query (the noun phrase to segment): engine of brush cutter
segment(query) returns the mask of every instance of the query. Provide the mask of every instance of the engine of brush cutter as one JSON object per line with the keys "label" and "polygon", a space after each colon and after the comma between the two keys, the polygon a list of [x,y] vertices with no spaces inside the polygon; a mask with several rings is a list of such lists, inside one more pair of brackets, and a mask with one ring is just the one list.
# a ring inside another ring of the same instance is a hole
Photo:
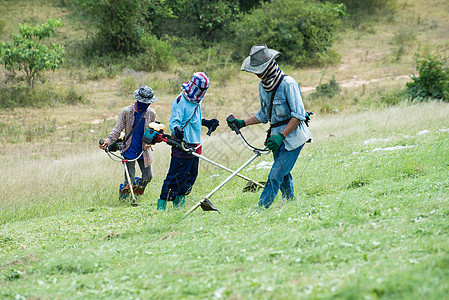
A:
{"label": "engine of brush cutter", "polygon": [[142,141],[148,144],[154,145],[157,143],[164,142],[162,141],[167,141],[166,135],[164,133],[165,129],[165,125],[162,124],[158,122],[151,122],[146,129],[143,136]]}
{"label": "engine of brush cutter", "polygon": [[165,129],[165,125],[158,122],[151,122],[148,126],[145,131],[142,140],[148,144],[155,145],[156,143],[165,142],[170,146],[175,147],[184,151],[194,151],[194,149],[186,148],[183,144],[183,140],[179,140],[173,135],[169,135],[164,133]]}

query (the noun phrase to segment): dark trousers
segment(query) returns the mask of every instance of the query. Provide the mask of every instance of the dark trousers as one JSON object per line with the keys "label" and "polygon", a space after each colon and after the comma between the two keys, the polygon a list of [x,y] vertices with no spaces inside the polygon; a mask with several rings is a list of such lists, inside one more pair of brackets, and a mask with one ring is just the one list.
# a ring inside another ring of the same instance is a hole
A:
{"label": "dark trousers", "polygon": [[160,199],[169,201],[173,201],[176,196],[188,195],[191,191],[192,187],[196,180],[198,173],[199,157],[185,158],[180,158],[172,155],[171,158],[169,170],[163,184],[160,196]]}
{"label": "dark trousers", "polygon": [[[132,183],[133,185],[137,185],[141,186],[145,188],[147,184],[151,181],[153,177],[153,173],[151,164],[147,167],[145,167],[143,158],[142,159],[137,160],[137,161],[142,174],[141,178],[136,182]],[[127,166],[131,181],[135,179],[135,161],[131,162],[127,162],[126,165]],[[126,171],[125,170],[125,175],[124,186],[129,185],[128,180],[126,175]]]}

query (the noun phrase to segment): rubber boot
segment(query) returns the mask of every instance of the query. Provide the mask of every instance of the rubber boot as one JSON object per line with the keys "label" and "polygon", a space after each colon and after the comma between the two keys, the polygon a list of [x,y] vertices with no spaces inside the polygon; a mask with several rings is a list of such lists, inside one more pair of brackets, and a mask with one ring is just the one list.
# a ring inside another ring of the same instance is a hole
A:
{"label": "rubber boot", "polygon": [[173,202],[173,207],[178,208],[184,208],[185,206],[185,195],[180,195],[176,196]]}
{"label": "rubber boot", "polygon": [[125,186],[128,188],[127,193],[124,184],[120,184],[119,191],[119,200],[123,203],[125,203],[127,200],[129,196],[129,186]]}
{"label": "rubber boot", "polygon": [[135,195],[143,195],[145,190],[146,184],[144,184],[144,180],[138,177],[135,177],[135,180],[133,186],[133,191]]}
{"label": "rubber boot", "polygon": [[167,201],[162,199],[158,199],[157,202],[157,210],[161,210],[165,211],[166,207],[166,203]]}

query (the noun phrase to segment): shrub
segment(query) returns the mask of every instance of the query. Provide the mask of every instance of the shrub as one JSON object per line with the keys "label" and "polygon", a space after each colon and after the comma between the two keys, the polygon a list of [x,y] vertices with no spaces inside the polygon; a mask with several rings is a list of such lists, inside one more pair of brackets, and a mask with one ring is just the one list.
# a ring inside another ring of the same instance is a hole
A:
{"label": "shrub", "polygon": [[316,91],[310,94],[310,99],[314,99],[318,97],[323,97],[332,98],[336,95],[341,91],[340,85],[338,83],[335,78],[335,76],[332,76],[328,83],[321,84],[316,87]]}
{"label": "shrub", "polygon": [[[197,0],[168,0],[164,2],[173,11],[173,15],[160,20],[152,18],[152,22],[157,23],[154,33],[161,37],[167,34],[185,38],[198,37],[201,45],[208,42],[215,41],[219,41],[227,38],[226,32],[229,24],[239,15],[239,6],[237,2],[233,0],[215,0],[211,1]],[[248,5],[254,5],[253,2]]]}
{"label": "shrub", "polygon": [[340,23],[340,17],[344,15],[345,6],[327,3],[319,3],[308,0],[275,0],[262,3],[261,7],[253,10],[239,21],[233,24],[236,48],[238,52],[234,57],[242,60],[248,53],[253,44],[266,44],[271,48],[282,52],[285,60],[297,66],[308,66],[316,64],[320,64],[334,60],[331,49],[334,39],[334,33]]}
{"label": "shrub", "polygon": [[172,46],[167,42],[159,39],[153,35],[148,35],[143,39],[142,46],[144,51],[136,57],[133,61],[133,69],[137,71],[149,71],[160,70],[164,71],[168,70],[170,66],[174,59]]}
{"label": "shrub", "polygon": [[438,59],[436,56],[428,55],[424,57],[417,57],[416,59],[417,69],[419,73],[418,77],[411,75],[412,82],[405,83],[409,95],[414,99],[420,101],[428,99],[439,99],[449,101],[449,68],[445,66],[446,61]]}
{"label": "shrub", "polygon": [[40,42],[45,39],[50,37],[54,32],[54,28],[62,26],[61,20],[48,19],[47,22],[39,26],[32,26],[25,24],[19,24],[19,33],[11,35],[13,42],[4,42],[0,44],[0,63],[4,64],[6,68],[11,71],[23,71],[26,79],[29,86],[33,87],[34,83],[40,72],[47,70],[58,70],[64,61],[64,47],[61,45],[52,44],[50,48]]}

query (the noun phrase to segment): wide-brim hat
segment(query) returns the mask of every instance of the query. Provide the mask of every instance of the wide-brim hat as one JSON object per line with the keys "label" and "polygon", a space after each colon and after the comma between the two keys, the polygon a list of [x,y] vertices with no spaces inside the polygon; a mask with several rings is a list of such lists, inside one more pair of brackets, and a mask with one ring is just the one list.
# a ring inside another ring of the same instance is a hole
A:
{"label": "wide-brim hat", "polygon": [[264,44],[258,44],[260,45],[255,45],[251,48],[249,56],[244,60],[241,66],[241,71],[245,71],[257,74],[260,74],[264,72],[270,63],[282,54],[274,49],[270,49]]}
{"label": "wide-brim hat", "polygon": [[148,86],[144,85],[145,86],[142,86],[138,89],[133,92],[133,94],[136,100],[141,103],[146,104],[150,104],[155,102],[159,100],[154,96],[154,92],[152,88]]}

